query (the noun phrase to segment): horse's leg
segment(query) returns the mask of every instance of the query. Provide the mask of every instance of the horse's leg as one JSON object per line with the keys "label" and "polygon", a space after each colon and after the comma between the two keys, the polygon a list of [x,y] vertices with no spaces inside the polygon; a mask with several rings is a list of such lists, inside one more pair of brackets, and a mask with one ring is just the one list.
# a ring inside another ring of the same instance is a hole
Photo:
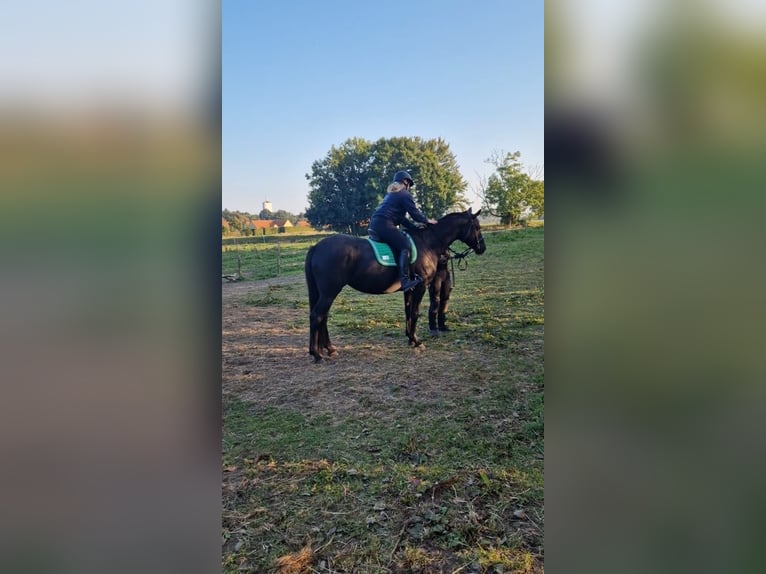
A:
{"label": "horse's leg", "polygon": [[337,354],[337,348],[331,343],[327,326],[328,323],[329,313],[325,315],[320,330],[320,348],[326,349],[328,357],[331,357]]}
{"label": "horse's leg", "polygon": [[317,328],[317,321],[314,315],[314,311],[313,308],[309,314],[309,354],[314,358],[314,362],[317,363],[323,359],[318,352],[319,346],[319,331]]}
{"label": "horse's leg", "polygon": [[337,352],[336,347],[330,343],[327,327],[328,313],[333,300],[322,296],[311,310],[310,317],[309,353],[314,357],[315,362],[321,362],[323,349],[327,350],[328,356],[334,356]]}
{"label": "horse's leg", "polygon": [[440,289],[441,293],[441,297],[437,317],[437,325],[439,332],[451,331],[446,324],[446,316],[448,309],[450,296],[452,288],[451,276],[447,274],[446,278]]}
{"label": "horse's leg", "polygon": [[321,358],[318,346],[319,333],[317,320],[314,312],[319,296],[319,287],[314,272],[312,262],[316,246],[311,246],[307,253],[304,266],[304,271],[308,290],[309,308],[309,354],[318,362]]}
{"label": "horse's leg", "polygon": [[416,331],[418,317],[419,311],[419,307],[425,292],[425,288],[422,284],[411,291],[411,297],[409,303],[408,336],[410,344],[415,347],[420,347],[423,343],[417,338]]}
{"label": "horse's leg", "polygon": [[309,354],[314,357],[315,362],[318,362],[322,360],[320,342],[320,334],[321,330],[317,316],[315,312],[316,305],[310,310],[310,323],[309,346]]}
{"label": "horse's leg", "polygon": [[327,331],[327,323],[325,320],[325,325],[324,329],[325,333],[325,341],[326,343],[324,347],[327,351],[328,357],[334,357],[337,353],[337,347],[330,342],[329,335]]}
{"label": "horse's leg", "polygon": [[321,294],[311,312],[311,324],[314,329],[312,334],[313,338],[311,342],[313,346],[313,355],[316,363],[322,360],[322,349],[327,349],[329,357],[333,355],[338,351],[330,342],[327,325],[329,310],[334,300],[335,294],[331,297]]}
{"label": "horse's leg", "polygon": [[433,282],[429,286],[429,313],[428,317],[430,333],[432,335],[438,336],[441,334],[437,327],[437,317],[442,306],[441,293],[441,287],[439,284],[438,278],[435,278]]}
{"label": "horse's leg", "polygon": [[405,334],[411,342],[411,334],[412,330],[411,328],[412,322],[411,318],[412,300],[412,291],[404,292],[405,318]]}
{"label": "horse's leg", "polygon": [[324,325],[326,321],[326,312],[321,311],[325,305],[321,296],[310,311],[310,333],[309,352],[314,358],[315,362],[320,362],[322,359],[322,354]]}

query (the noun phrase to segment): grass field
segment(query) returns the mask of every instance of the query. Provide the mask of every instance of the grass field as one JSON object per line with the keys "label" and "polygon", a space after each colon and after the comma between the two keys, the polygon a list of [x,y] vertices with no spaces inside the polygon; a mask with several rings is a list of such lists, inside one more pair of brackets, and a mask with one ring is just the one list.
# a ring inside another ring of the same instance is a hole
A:
{"label": "grass field", "polygon": [[407,347],[401,294],[371,297],[346,288],[332,307],[328,329],[340,352],[335,359],[315,365],[308,354],[308,310],[306,290],[300,274],[281,283],[259,282],[224,285],[223,334],[223,519],[222,562],[224,572],[342,572],[347,573],[440,572],[543,572],[544,290],[544,227],[486,233],[487,253],[469,258],[467,270],[457,270],[448,321],[453,330],[444,337],[430,338],[424,308],[419,328],[427,350]]}
{"label": "grass field", "polygon": [[232,275],[238,272],[247,280],[259,280],[282,276],[293,276],[303,273],[303,265],[307,248],[316,242],[316,238],[311,239],[301,238],[300,240],[272,242],[253,241],[224,244],[222,248],[222,275]]}

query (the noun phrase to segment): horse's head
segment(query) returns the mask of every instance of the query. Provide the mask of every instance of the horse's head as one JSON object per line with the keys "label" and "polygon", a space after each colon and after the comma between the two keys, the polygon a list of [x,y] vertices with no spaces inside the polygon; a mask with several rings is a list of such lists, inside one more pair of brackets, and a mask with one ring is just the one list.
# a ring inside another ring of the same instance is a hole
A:
{"label": "horse's head", "polygon": [[470,247],[476,254],[482,254],[487,249],[482,235],[478,218],[481,208],[474,214],[470,208],[462,214],[466,219],[466,224],[462,226],[462,229],[458,239]]}

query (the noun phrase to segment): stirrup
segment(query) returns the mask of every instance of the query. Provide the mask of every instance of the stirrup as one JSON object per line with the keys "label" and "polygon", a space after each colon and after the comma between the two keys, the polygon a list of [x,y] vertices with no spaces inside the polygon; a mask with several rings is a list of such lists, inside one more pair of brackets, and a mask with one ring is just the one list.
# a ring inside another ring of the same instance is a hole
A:
{"label": "stirrup", "polygon": [[401,280],[401,291],[405,292],[410,290],[422,283],[422,278],[417,277],[414,279],[409,278]]}

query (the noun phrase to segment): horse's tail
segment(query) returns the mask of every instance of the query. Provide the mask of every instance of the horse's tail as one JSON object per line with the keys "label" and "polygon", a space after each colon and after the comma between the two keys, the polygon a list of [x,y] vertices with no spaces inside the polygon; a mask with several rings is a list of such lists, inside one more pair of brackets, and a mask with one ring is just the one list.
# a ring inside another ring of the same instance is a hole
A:
{"label": "horse's tail", "polygon": [[309,298],[309,311],[311,312],[318,299],[319,293],[312,266],[312,259],[315,247],[315,245],[309,248],[306,255],[304,268]]}

